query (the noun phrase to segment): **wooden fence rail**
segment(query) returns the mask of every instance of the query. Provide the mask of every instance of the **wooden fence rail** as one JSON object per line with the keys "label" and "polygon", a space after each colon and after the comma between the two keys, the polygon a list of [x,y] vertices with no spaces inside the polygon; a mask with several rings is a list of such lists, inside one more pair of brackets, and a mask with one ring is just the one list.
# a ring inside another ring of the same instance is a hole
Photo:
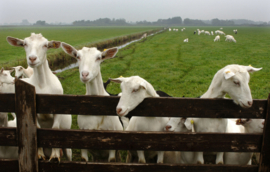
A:
{"label": "wooden fence rail", "polygon": [[[165,116],[178,117],[223,118],[265,118],[264,134],[229,134],[207,133],[176,133],[154,132],[100,131],[76,130],[67,130],[37,129],[36,124],[36,113],[80,114],[85,115],[115,115],[115,109],[120,97],[86,96],[60,95],[36,95],[34,87],[22,81],[16,80],[16,94],[0,94],[0,112],[16,112],[17,118],[17,128],[0,128],[0,146],[19,146],[19,160],[0,160],[0,171],[6,171],[35,172],[40,171],[44,172],[79,171],[181,171],[221,171],[253,172],[258,171],[263,172],[270,171],[270,142],[269,107],[269,100],[254,100],[252,108],[244,109],[234,104],[232,100],[216,99],[169,98],[147,98],[134,110],[130,114],[134,116],[156,116],[161,117]],[[37,147],[46,147],[106,149],[129,150],[199,151],[250,152],[261,152],[261,157],[259,166],[254,165],[250,166],[232,165],[182,165],[170,164],[104,163],[66,162],[56,163],[37,160]]]}

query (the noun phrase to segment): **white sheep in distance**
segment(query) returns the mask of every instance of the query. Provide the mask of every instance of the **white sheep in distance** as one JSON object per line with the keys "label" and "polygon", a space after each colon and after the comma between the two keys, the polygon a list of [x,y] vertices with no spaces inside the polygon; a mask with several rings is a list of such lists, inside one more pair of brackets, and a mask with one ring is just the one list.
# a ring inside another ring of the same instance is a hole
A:
{"label": "white sheep in distance", "polygon": [[[249,73],[261,70],[263,68],[254,68],[250,66],[246,66],[238,65],[232,64],[234,65],[228,65],[218,71],[215,75],[207,91],[200,98],[223,98],[227,94],[232,98],[235,104],[239,105],[244,108],[250,108],[253,102],[250,89],[248,84],[250,79]],[[195,132],[214,132],[225,133],[227,128],[228,119],[222,118],[224,119],[206,118],[194,118],[193,121],[194,121],[193,126]],[[216,164],[224,164],[223,157],[224,152],[217,152]],[[197,152],[196,158],[196,162],[200,164],[204,164],[203,152]]]}
{"label": "white sheep in distance", "polygon": [[184,30],[185,29],[181,29],[182,33]]}
{"label": "white sheep in distance", "polygon": [[15,77],[20,78],[22,75],[22,78],[31,78],[29,77],[33,75],[33,68],[32,68],[28,66],[26,70],[24,67],[20,66],[15,66],[17,67],[13,67],[11,68],[15,69]]}
{"label": "white sheep in distance", "polygon": [[210,32],[208,31],[203,32],[206,34],[204,35],[210,35]]}
{"label": "white sheep in distance", "polygon": [[[237,120],[228,120],[228,132],[232,133],[263,133],[264,123],[264,119],[239,119]],[[237,165],[251,165],[252,157],[253,152],[225,152],[224,155],[224,164]],[[229,127],[229,122],[231,123]]]}
{"label": "white sheep in distance", "polygon": [[[159,97],[152,85],[148,82],[142,78],[138,76],[125,77],[127,78],[122,77],[113,79],[111,81],[121,84],[122,95],[121,96],[118,104],[116,108],[116,113],[120,116],[125,116],[131,111],[137,107],[145,98],[150,97]],[[133,116],[130,121],[128,126],[126,130],[129,131],[163,131],[163,128],[170,119],[167,117],[139,117]],[[157,163],[163,163],[163,159],[164,151],[145,151],[147,154],[147,156],[144,155],[144,151],[137,151],[138,159],[138,163],[146,163],[146,159],[153,157],[157,154],[158,158],[157,159]],[[129,162],[131,158],[130,155],[127,158],[127,162]]]}
{"label": "white sheep in distance", "polygon": [[[76,50],[75,48],[68,44],[62,42],[61,46],[64,51],[71,56],[78,60],[79,66],[80,79],[86,86],[86,95],[98,95],[109,96],[109,95],[104,88],[100,68],[100,64],[104,61],[112,58],[117,54],[118,50],[117,48],[111,48],[101,52],[94,47],[90,48],[84,47],[80,50]],[[123,128],[120,121],[118,116],[105,116],[83,115],[78,115],[78,124],[79,128],[85,130],[85,129],[90,130],[118,130],[122,132]],[[88,162],[88,150],[92,154],[94,159],[102,160],[105,158],[109,162],[113,162],[117,161],[116,154],[116,150],[93,150],[81,149],[81,158]],[[99,155],[104,157],[98,157]]]}
{"label": "white sheep in distance", "polygon": [[[16,38],[11,37],[7,37],[7,40],[10,45],[24,48],[26,52],[26,57],[28,65],[33,68],[34,72],[30,78],[26,78],[22,79],[24,81],[34,86],[37,94],[63,94],[63,89],[61,84],[58,78],[54,75],[49,67],[46,53],[48,49],[55,48],[59,48],[62,42],[56,41],[49,41],[40,34],[32,33],[30,37],[28,37],[23,40]],[[49,114],[37,114],[37,127],[40,128],[66,129],[70,129],[72,120],[71,115]],[[61,148],[52,148],[52,152],[50,158],[51,159],[56,158],[60,163]],[[45,159],[43,148],[38,148],[38,158]],[[72,153],[71,149],[64,149],[68,159],[71,160],[72,158]]]}
{"label": "white sheep in distance", "polygon": [[171,31],[171,28],[169,28],[169,31]]}
{"label": "white sheep in distance", "polygon": [[211,31],[211,35],[214,35],[213,31]]}
{"label": "white sheep in distance", "polygon": [[224,37],[226,37],[225,41],[227,41],[232,42],[232,41],[236,43],[236,42],[235,38],[231,35],[227,35]]}
{"label": "white sheep in distance", "polygon": [[220,41],[220,37],[221,36],[217,35],[214,40],[215,41],[213,42]]}
{"label": "white sheep in distance", "polygon": [[201,33],[200,29],[198,32],[198,35],[202,34]]}
{"label": "white sheep in distance", "polygon": [[216,34],[224,35],[226,34],[222,31],[216,31]]}
{"label": "white sheep in distance", "polygon": [[176,32],[178,32],[178,29],[175,29]]}
{"label": "white sheep in distance", "polygon": [[203,33],[206,31],[202,30],[199,32]]}
{"label": "white sheep in distance", "polygon": [[184,42],[188,42],[188,38],[184,39],[183,43]]}

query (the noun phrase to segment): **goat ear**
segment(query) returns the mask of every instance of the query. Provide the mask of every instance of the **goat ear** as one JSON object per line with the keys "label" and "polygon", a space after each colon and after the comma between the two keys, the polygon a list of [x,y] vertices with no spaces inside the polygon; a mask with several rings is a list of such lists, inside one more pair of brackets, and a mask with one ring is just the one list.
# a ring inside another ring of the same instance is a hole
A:
{"label": "goat ear", "polygon": [[104,60],[112,58],[117,54],[118,50],[118,49],[116,46],[115,48],[111,48],[106,50],[102,52],[102,60]]}
{"label": "goat ear", "polygon": [[263,68],[255,68],[251,66],[245,66],[246,70],[250,73],[251,73],[261,70]]}
{"label": "goat ear", "polygon": [[24,41],[20,39],[11,37],[8,36],[6,39],[9,44],[13,46],[22,47],[24,46]]}
{"label": "goat ear", "polygon": [[110,81],[117,83],[122,83],[124,80],[124,78],[122,77],[118,78],[116,78],[114,79],[110,78]]}
{"label": "goat ear", "polygon": [[61,46],[61,42],[59,41],[55,41],[51,40],[53,41],[48,42],[48,49],[54,48],[55,49],[60,47]]}
{"label": "goat ear", "polygon": [[236,74],[233,72],[229,70],[231,69],[225,69],[223,72],[223,74],[226,80],[234,76]]}
{"label": "goat ear", "polygon": [[[192,130],[193,123],[194,123],[192,118],[186,118],[184,124],[188,130]],[[183,119],[183,118],[182,117],[182,119]]]}
{"label": "goat ear", "polygon": [[10,73],[14,72],[14,68],[10,69],[12,70],[9,70]]}
{"label": "goat ear", "polygon": [[146,82],[141,82],[140,85],[143,89],[145,89],[148,94],[152,97],[159,97],[159,96],[154,89],[152,85]]}
{"label": "goat ear", "polygon": [[61,44],[62,49],[68,54],[73,57],[77,59],[77,50],[73,47],[70,45],[63,42]]}
{"label": "goat ear", "polygon": [[3,66],[0,72],[1,73],[3,73],[4,69]]}

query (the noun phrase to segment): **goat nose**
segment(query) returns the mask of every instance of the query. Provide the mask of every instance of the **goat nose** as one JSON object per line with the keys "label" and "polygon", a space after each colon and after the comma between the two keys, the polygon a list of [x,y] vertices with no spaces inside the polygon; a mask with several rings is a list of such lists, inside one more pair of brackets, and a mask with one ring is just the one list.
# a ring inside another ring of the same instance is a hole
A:
{"label": "goat nose", "polygon": [[122,108],[117,108],[116,110],[118,115],[119,114],[120,114],[122,110]]}
{"label": "goat nose", "polygon": [[251,106],[252,106],[253,102],[254,101],[248,101],[248,105]]}
{"label": "goat nose", "polygon": [[173,128],[169,125],[168,125],[165,127],[167,132],[168,131],[169,131],[170,128]]}
{"label": "goat nose", "polygon": [[38,58],[35,56],[30,56],[29,59],[32,63]]}
{"label": "goat nose", "polygon": [[88,76],[89,74],[89,72],[82,72],[82,75],[84,78]]}

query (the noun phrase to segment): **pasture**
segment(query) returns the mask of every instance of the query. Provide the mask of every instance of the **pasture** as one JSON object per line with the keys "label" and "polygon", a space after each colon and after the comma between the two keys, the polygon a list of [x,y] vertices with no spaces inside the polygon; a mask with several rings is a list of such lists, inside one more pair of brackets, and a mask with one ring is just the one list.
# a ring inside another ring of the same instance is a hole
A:
{"label": "pasture", "polygon": [[[193,35],[193,31],[197,28],[212,31],[219,29],[218,27],[186,27],[185,31],[172,32],[166,31],[132,44],[120,50],[114,59],[108,60],[102,63],[101,68],[103,81],[106,82],[108,78],[116,78],[120,76],[127,77],[134,75],[139,75],[151,83],[156,90],[161,90],[175,97],[197,97],[206,92],[215,73],[220,69],[229,64],[251,65],[255,67],[264,67],[261,71],[251,74],[250,86],[253,99],[267,99],[270,89],[269,63],[270,53],[269,48],[270,28],[244,27],[237,27],[239,33],[235,36],[233,32],[234,27],[224,27],[223,31],[227,34],[233,35],[238,43],[229,42],[225,42],[225,37],[221,36],[221,42],[213,42],[215,36],[201,35]],[[64,89],[64,94],[74,94],[85,95],[85,85],[80,81],[78,69],[76,68],[58,74]],[[116,94],[120,92],[120,84],[112,83],[108,85],[108,92]],[[77,116],[74,114],[72,129],[78,129],[77,122]],[[80,159],[77,150],[74,150],[75,159]],[[189,42],[184,44],[183,40],[189,37]]]}
{"label": "pasture", "polygon": [[[6,63],[14,63],[18,60],[25,60],[25,52],[23,48],[18,48],[10,46],[7,42],[6,39],[7,36],[18,37],[16,38],[24,39],[25,37],[29,37],[32,32],[37,33],[42,33],[44,37],[45,37],[49,40],[55,40],[64,42],[68,42],[76,47],[80,47],[88,45],[94,42],[100,42],[109,39],[126,35],[138,33],[146,31],[153,29],[153,27],[94,27],[90,27],[68,26],[50,26],[46,27],[0,27],[0,45],[1,49],[0,56],[0,64],[3,64],[5,66]],[[48,55],[53,54],[57,54],[63,50],[58,49],[54,49],[49,51]]]}

